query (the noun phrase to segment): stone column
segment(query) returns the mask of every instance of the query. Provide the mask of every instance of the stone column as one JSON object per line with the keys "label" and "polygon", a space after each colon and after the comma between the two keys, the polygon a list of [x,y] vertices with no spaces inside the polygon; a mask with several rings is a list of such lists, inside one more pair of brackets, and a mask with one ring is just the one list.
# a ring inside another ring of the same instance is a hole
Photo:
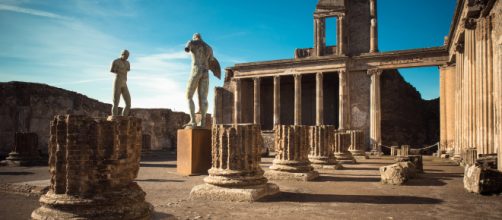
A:
{"label": "stone column", "polygon": [[[446,153],[452,152],[455,140],[455,126],[456,114],[455,107],[456,101],[455,97],[456,93],[455,89],[456,83],[456,66],[448,66],[445,76],[445,113],[446,133],[445,131],[446,141],[446,148],[444,149]],[[440,156],[442,155],[437,155]]]}
{"label": "stone column", "polygon": [[370,0],[370,26],[370,53],[374,53],[378,52],[378,38],[377,19],[377,5],[376,0]]}
{"label": "stone column", "polygon": [[326,45],[325,35],[325,18],[314,18],[314,43],[316,56],[323,56]]}
{"label": "stone column", "polygon": [[259,125],[251,124],[234,124],[232,125],[213,125],[212,130],[212,168],[208,170],[209,176],[204,179],[205,184],[196,186],[191,190],[190,197],[193,199],[216,200],[241,201],[255,201],[265,196],[272,195],[278,193],[279,189],[277,185],[271,183],[263,176],[264,172],[260,166],[261,154],[260,137],[261,133]]}
{"label": "stone column", "polygon": [[440,141],[438,149],[438,157],[445,151],[447,143],[446,143],[447,138],[446,133],[447,133],[446,120],[446,114],[448,114],[446,111],[446,98],[445,77],[445,73],[446,75],[445,67],[441,66],[440,68],[439,66],[440,80]]}
{"label": "stone column", "polygon": [[465,41],[465,61],[464,65],[466,70],[466,74],[464,86],[465,86],[464,93],[465,91],[465,114],[466,112],[465,120],[466,118],[464,129],[465,143],[460,154],[465,155],[466,148],[476,147],[475,143],[476,141],[475,132],[476,134],[475,125],[476,121],[475,119],[476,115],[474,113],[474,100],[475,96],[474,93],[476,92],[475,87],[475,64],[476,60],[475,49],[476,42],[475,41],[475,31],[472,29],[475,28],[475,22],[471,19],[466,20]]}
{"label": "stone column", "polygon": [[235,83],[234,100],[234,123],[240,123],[242,118],[241,103],[241,91],[242,87],[241,85],[242,81],[239,79],[235,79]]}
{"label": "stone column", "polygon": [[356,162],[354,158],[350,152],[349,153],[349,148],[351,144],[351,137],[350,133],[342,130],[336,130],[338,131],[334,131],[334,138],[333,143],[334,155],[336,159],[337,162],[343,164],[353,164]]}
{"label": "stone column", "polygon": [[337,37],[338,42],[337,46],[339,55],[344,55],[345,53],[345,34],[344,30],[345,24],[345,16],[340,16],[339,15],[337,24],[338,30],[338,39]]}
{"label": "stone column", "polygon": [[296,74],[295,76],[294,74],[294,125],[302,125],[302,77],[300,74]]}
{"label": "stone column", "polygon": [[358,160],[363,159],[367,159],[367,157],[365,153],[364,136],[364,132],[361,130],[349,130],[350,136],[350,146],[349,150],[354,158]]}
{"label": "stone column", "polygon": [[340,70],[339,73],[339,128],[337,129],[342,130],[349,129],[348,124],[349,111],[348,111],[350,104],[349,106],[348,99],[348,93],[347,72],[344,70]]}
{"label": "stone column", "polygon": [[453,155],[452,159],[458,162],[461,158],[460,154],[463,144],[463,136],[462,138],[463,130],[463,122],[464,118],[463,111],[463,95],[464,65],[464,54],[463,56],[464,49],[464,45],[459,43],[456,47],[456,73],[457,75],[455,79],[456,80],[455,87],[455,95],[456,93],[455,99],[457,100],[455,104],[455,119],[456,117],[455,124],[455,142]]}
{"label": "stone column", "polygon": [[16,132],[14,136],[14,144],[11,151],[5,161],[1,162],[11,166],[27,166],[38,165],[42,163],[38,150],[38,134],[31,132]]}
{"label": "stone column", "polygon": [[273,116],[274,125],[279,125],[281,124],[280,113],[281,115],[280,96],[280,76],[274,76],[273,81],[274,88],[273,89],[273,97],[274,97],[273,110],[274,118]]}
{"label": "stone column", "polygon": [[257,77],[253,79],[254,85],[254,116],[253,118],[254,124],[261,124],[261,111],[260,113],[261,106],[261,102],[260,97],[261,99],[261,92],[260,94],[261,88],[261,79]]}
{"label": "stone column", "polygon": [[327,125],[323,125],[319,126],[310,126],[309,129],[310,151],[308,157],[314,168],[325,169],[341,169],[342,165],[337,163],[334,157],[333,150],[333,142],[335,127]]}
{"label": "stone column", "polygon": [[316,76],[316,125],[318,125],[319,126],[324,124],[324,113],[323,109],[324,105],[323,92],[323,73],[317,73]]}
{"label": "stone column", "polygon": [[281,180],[288,180],[309,181],[318,177],[319,176],[318,172],[314,171],[308,158],[309,150],[309,126],[283,125],[277,125],[275,128],[275,149],[276,155],[270,170],[265,173],[265,175],[268,179]]}
{"label": "stone column", "polygon": [[382,74],[382,70],[374,69],[370,69],[372,70],[368,70],[368,74],[369,74],[371,78],[370,99],[370,143],[372,150],[371,150],[373,154],[381,154],[381,112],[380,81],[380,75]]}
{"label": "stone column", "polygon": [[142,138],[141,129],[141,120],[133,117],[111,116],[107,119],[103,118],[93,118],[86,116],[66,115],[68,116],[56,116],[50,125],[49,154],[49,167],[51,178],[49,191],[39,199],[42,207],[32,212],[31,219],[150,219],[151,212],[154,208],[144,200],[146,194],[134,180],[137,176],[140,166],[141,142]]}

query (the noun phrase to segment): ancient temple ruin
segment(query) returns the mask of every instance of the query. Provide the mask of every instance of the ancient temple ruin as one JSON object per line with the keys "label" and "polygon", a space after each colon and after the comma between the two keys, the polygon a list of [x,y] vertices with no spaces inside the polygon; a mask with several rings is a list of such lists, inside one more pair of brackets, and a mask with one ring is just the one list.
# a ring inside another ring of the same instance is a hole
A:
{"label": "ancient temple ruin", "polygon": [[[238,123],[251,123],[260,124],[263,130],[272,130],[275,125],[333,126],[338,130],[363,130],[362,150],[372,150],[379,153],[382,142],[381,125],[381,106],[380,77],[383,71],[393,73],[394,69],[430,66],[442,66],[449,60],[448,52],[444,46],[429,48],[384,52],[378,52],[378,41],[376,0],[360,0],[356,1],[336,0],[319,0],[314,13],[314,44],[312,48],[295,49],[293,59],[278,60],[237,64],[227,69],[224,87],[216,89],[215,108],[215,124]],[[336,19],[337,36],[336,45],[326,45],[326,23],[327,19]]]}

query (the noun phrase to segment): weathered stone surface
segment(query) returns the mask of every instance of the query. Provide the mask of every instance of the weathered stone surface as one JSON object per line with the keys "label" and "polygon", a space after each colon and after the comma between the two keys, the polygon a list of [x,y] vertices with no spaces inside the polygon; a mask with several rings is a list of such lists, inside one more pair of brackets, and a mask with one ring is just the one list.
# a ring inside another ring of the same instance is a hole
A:
{"label": "weathered stone surface", "polygon": [[351,134],[345,131],[336,131],[332,134],[333,136],[333,147],[334,155],[336,159],[337,162],[343,164],[352,164],[356,163],[355,159],[349,151],[349,148],[351,144]]}
{"label": "weathered stone surface", "polygon": [[408,156],[402,156],[396,157],[396,161],[399,162],[411,162],[416,171],[416,173],[422,173],[424,172],[423,167],[423,159],[422,155],[410,155]]}
{"label": "weathered stone surface", "polygon": [[142,151],[146,151],[146,152],[151,150],[151,136],[148,134],[143,134],[142,137]]}
{"label": "weathered stone surface", "polygon": [[353,157],[364,157],[366,160],[367,158],[365,154],[365,143],[364,132],[361,130],[350,130],[346,131],[350,134],[350,145],[349,150]]}
{"label": "weathered stone surface", "polygon": [[[11,151],[11,148],[14,144],[14,136],[16,132],[32,132],[37,134],[39,139],[37,148],[47,153],[48,146],[49,134],[50,122],[55,115],[74,114],[88,115],[94,117],[104,117],[108,115],[112,106],[87,97],[77,93],[54,87],[43,84],[19,82],[0,83],[0,122],[0,151],[6,154]],[[189,116],[181,112],[174,112],[168,109],[131,109],[131,115],[142,119],[143,132],[150,134],[152,143],[152,150],[167,149],[174,149],[176,146],[176,131],[181,128],[183,124],[189,120]]]}
{"label": "weathered stone surface", "polygon": [[407,182],[410,178],[414,177],[414,167],[412,163],[410,162],[400,162],[398,163],[386,166],[380,167],[381,181],[384,184],[401,185]]}
{"label": "weathered stone surface", "polygon": [[289,180],[308,181],[316,178],[319,176],[318,172],[314,170],[308,158],[309,150],[309,130],[308,126],[278,125],[275,128],[275,148],[276,156],[270,169],[264,174],[268,179],[277,180]]}
{"label": "weathered stone surface", "polygon": [[12,151],[9,154],[5,161],[1,162],[11,166],[25,166],[41,164],[42,163],[40,155],[38,149],[38,137],[36,133],[26,132],[15,132],[15,140]]}
{"label": "weathered stone surface", "polygon": [[314,168],[327,169],[339,169],[344,168],[335,160],[333,152],[333,134],[335,130],[334,126],[321,125],[323,126],[310,126],[309,129],[310,151],[308,157]]}
{"label": "weathered stone surface", "polygon": [[264,172],[259,165],[261,159],[259,141],[261,133],[259,125],[249,124],[237,124],[233,125],[213,125],[212,130],[212,168],[208,170],[209,176],[203,179],[206,184],[194,187],[189,196],[193,199],[243,201],[254,201],[266,196],[272,195],[279,192],[279,188],[275,185],[267,182],[268,180],[263,176]]}
{"label": "weathered stone surface", "polygon": [[49,168],[51,176],[51,183],[49,192],[40,198],[41,208],[36,209],[32,214],[32,219],[149,219],[153,208],[145,200],[145,192],[133,181],[138,174],[141,149],[141,120],[133,117],[111,116],[107,119],[101,118],[96,119],[86,116],[68,115],[66,116],[56,116],[51,123],[49,149]]}
{"label": "weathered stone surface", "polygon": [[495,194],[502,193],[502,172],[495,169],[488,168],[484,168],[480,166],[476,165],[466,165],[464,175],[464,187],[468,192],[482,194]]}

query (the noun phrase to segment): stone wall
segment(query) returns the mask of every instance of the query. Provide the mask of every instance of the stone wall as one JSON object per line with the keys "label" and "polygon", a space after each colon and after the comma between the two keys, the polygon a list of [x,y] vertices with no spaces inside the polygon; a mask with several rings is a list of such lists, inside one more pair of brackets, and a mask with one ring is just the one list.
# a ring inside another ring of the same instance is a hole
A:
{"label": "stone wall", "polygon": [[[20,82],[8,82],[0,84],[0,122],[0,151],[4,154],[10,151],[14,142],[14,136],[15,132],[33,132],[38,134],[39,138],[39,147],[43,152],[47,151],[48,140],[49,136],[49,124],[55,115],[63,115],[67,114],[80,115],[86,115],[94,117],[103,117],[108,115],[112,105],[103,103],[85,96],[81,94],[43,84]],[[152,135],[152,149],[173,149],[176,145],[176,130],[180,128],[189,118],[187,114],[180,112],[174,112],[168,109],[132,109],[131,114],[141,118],[143,122],[143,131]]]}
{"label": "stone wall", "polygon": [[382,138],[382,144],[388,146],[410,145],[414,148],[422,147],[425,145],[431,145],[439,141],[439,99],[429,100],[423,100],[419,92],[411,85],[404,80],[397,70],[385,70],[381,77],[381,98],[382,120],[381,124]]}

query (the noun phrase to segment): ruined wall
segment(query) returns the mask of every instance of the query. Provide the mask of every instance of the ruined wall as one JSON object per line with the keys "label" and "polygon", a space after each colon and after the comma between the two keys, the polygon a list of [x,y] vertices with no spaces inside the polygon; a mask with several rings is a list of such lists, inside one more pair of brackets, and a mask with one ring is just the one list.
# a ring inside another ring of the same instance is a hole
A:
{"label": "ruined wall", "polygon": [[[108,115],[112,105],[103,103],[80,94],[62,89],[49,86],[44,84],[20,82],[9,82],[7,83],[0,83],[0,122],[0,152],[7,153],[10,151],[14,142],[14,133],[18,131],[25,132],[33,132],[38,134],[39,138],[39,148],[46,152],[48,143],[49,133],[49,124],[55,115],[63,115],[67,114],[80,115],[86,115],[94,117],[103,117]],[[173,112],[168,109],[133,109],[131,113],[143,119],[143,130],[152,135],[152,149],[173,148],[176,144],[176,129],[180,128],[183,123],[188,121],[188,117],[185,113]]]}
{"label": "ruined wall", "polygon": [[349,30],[348,37],[350,39],[346,48],[348,49],[347,53],[350,55],[358,55],[362,53],[367,53],[370,49],[370,15],[369,0],[351,0],[347,1],[347,5],[348,19],[350,23],[348,29]]}
{"label": "ruined wall", "polygon": [[439,99],[429,100],[422,100],[420,93],[411,85],[404,80],[397,70],[386,70],[381,76],[381,98],[382,120],[381,124],[382,138],[382,144],[388,146],[411,145],[412,148],[423,147],[423,145],[431,145],[439,141]]}
{"label": "ruined wall", "polygon": [[364,132],[365,141],[364,139],[364,150],[369,146],[370,108],[370,78],[366,71],[353,71],[348,73],[349,98],[350,108],[350,129],[361,130]]}

